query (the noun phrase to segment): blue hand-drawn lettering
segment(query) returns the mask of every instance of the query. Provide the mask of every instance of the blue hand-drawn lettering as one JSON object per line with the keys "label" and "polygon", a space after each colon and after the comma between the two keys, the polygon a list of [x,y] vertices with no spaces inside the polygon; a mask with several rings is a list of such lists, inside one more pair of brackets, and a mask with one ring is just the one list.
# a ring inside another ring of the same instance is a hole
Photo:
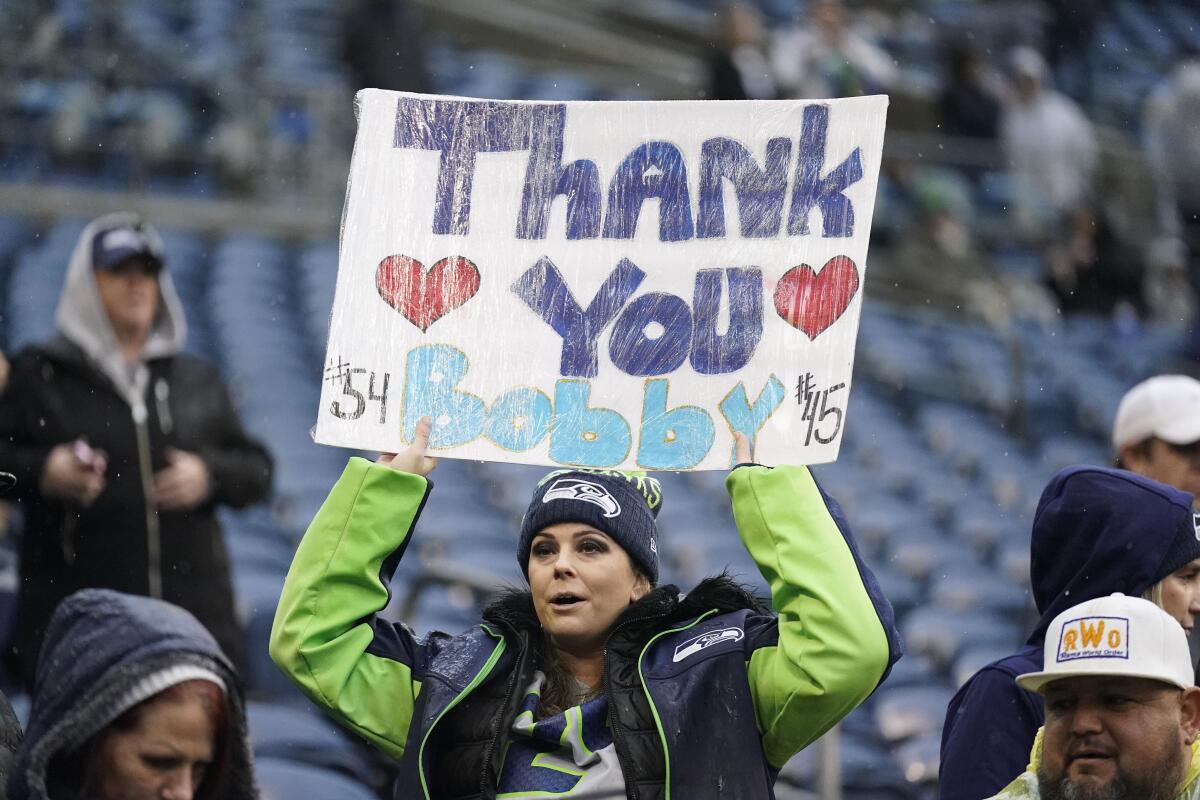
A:
{"label": "blue hand-drawn lettering", "polygon": [[529,148],[533,105],[488,101],[447,100],[402,96],[398,101],[393,147],[441,151],[434,209],[433,230],[435,234],[466,235],[469,231],[472,184],[477,153],[521,151]]}
{"label": "blue hand-drawn lettering", "polygon": [[[691,344],[692,332],[692,318],[690,309],[684,300],[674,295],[663,293],[647,293],[633,301],[621,314],[614,326],[609,343],[609,355],[614,365],[629,375],[642,376],[656,376],[673,372],[687,359]],[[652,334],[646,329],[654,323],[663,329]]]}
{"label": "blue hand-drawn lettering", "polygon": [[494,402],[489,411],[484,430],[486,437],[504,449],[518,452],[528,450],[535,446],[549,433],[553,419],[553,409],[551,399],[539,390],[529,387],[509,390]]}
{"label": "blue hand-drawn lettering", "polygon": [[586,381],[560,380],[556,383],[554,414],[549,453],[551,459],[562,464],[599,467],[617,465],[627,457],[631,445],[631,432],[628,424],[620,414],[610,409],[589,408],[590,383]]}
{"label": "blue hand-drawn lettering", "polygon": [[455,388],[467,373],[469,366],[467,358],[461,351],[447,345],[426,345],[412,349],[407,355],[403,415],[403,430],[406,441],[413,440],[417,423],[423,416],[429,416],[433,423],[430,438],[430,447],[445,448],[468,443],[479,436],[485,422],[486,406],[480,398]]}
{"label": "blue hand-drawn lettering", "polygon": [[741,235],[747,238],[772,238],[779,234],[784,198],[787,186],[787,169],[791,153],[791,142],[785,138],[772,138],[767,142],[765,170],[759,168],[750,152],[737,140],[720,137],[706,140],[702,145],[698,219],[698,238],[723,238],[725,234],[725,211],[722,179],[728,179],[736,189]]}
{"label": "blue hand-drawn lettering", "polygon": [[692,239],[694,234],[686,167],[684,157],[676,147],[668,142],[654,141],[640,145],[630,152],[617,168],[609,188],[603,230],[604,239],[629,239],[635,236],[641,208],[646,199],[659,197],[659,238],[663,241],[678,241]]}
{"label": "blue hand-drawn lettering", "polygon": [[[761,271],[756,268],[731,268],[724,270],[701,270],[697,272],[694,295],[694,327],[690,363],[699,374],[723,374],[737,371],[744,367],[753,355],[763,333],[763,296]],[[729,287],[729,324],[726,334],[718,334],[717,328],[722,290],[722,271],[727,276]]]}
{"label": "blue hand-drawn lettering", "polygon": [[[719,408],[731,432],[742,432],[747,436],[753,449],[757,433],[783,401],[786,395],[786,389],[773,373],[752,406],[749,402],[744,384],[740,383],[719,403]],[[731,463],[734,458],[731,450]]]}
{"label": "blue hand-drawn lettering", "polygon": [[819,207],[823,218],[823,237],[848,237],[853,235],[855,217],[852,203],[843,193],[845,189],[862,178],[861,149],[856,147],[844,161],[822,178],[821,171],[825,162],[829,107],[821,105],[809,105],[804,110],[793,192],[788,222],[788,235],[808,235],[808,215],[814,206]]}
{"label": "blue hand-drawn lettering", "polygon": [[701,462],[712,446],[715,435],[714,424],[709,414],[699,407],[687,406],[667,410],[668,381],[664,379],[648,380],[645,387],[637,456],[637,465],[649,469],[679,470],[690,468]]}
{"label": "blue hand-drawn lettering", "polygon": [[566,377],[594,377],[598,372],[597,339],[602,330],[611,322],[645,277],[645,273],[627,259],[622,259],[600,288],[585,311],[581,308],[555,266],[548,257],[543,257],[510,287],[520,298],[563,338],[559,372]]}
{"label": "blue hand-drawn lettering", "polygon": [[566,111],[565,105],[535,106],[530,150],[517,225],[516,236],[521,239],[544,239],[552,204],[556,196],[566,196],[567,239],[573,240],[597,237],[600,233],[601,215],[601,190],[598,170],[594,162],[582,159],[567,165],[562,165],[563,139]]}

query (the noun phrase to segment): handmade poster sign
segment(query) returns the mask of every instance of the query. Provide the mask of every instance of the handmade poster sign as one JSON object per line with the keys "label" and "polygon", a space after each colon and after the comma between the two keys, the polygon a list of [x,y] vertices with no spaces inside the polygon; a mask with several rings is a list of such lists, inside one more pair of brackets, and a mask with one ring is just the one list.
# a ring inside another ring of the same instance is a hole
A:
{"label": "handmade poster sign", "polygon": [[488,101],[365,90],[357,95],[359,123],[344,212],[339,271],[315,438],[323,443],[368,449],[400,449],[425,414],[434,420],[431,446],[444,456],[538,464],[671,470],[724,469],[731,463],[734,430],[747,433],[763,463],[814,463],[835,459],[845,423],[887,102],[884,97],[813,101],[551,103]]}

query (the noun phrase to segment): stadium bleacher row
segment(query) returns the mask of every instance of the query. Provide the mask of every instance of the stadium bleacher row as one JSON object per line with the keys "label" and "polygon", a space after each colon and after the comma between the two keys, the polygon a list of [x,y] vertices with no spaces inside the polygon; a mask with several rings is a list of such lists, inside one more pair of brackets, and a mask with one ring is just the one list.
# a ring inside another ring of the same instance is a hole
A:
{"label": "stadium bleacher row", "polygon": [[[814,469],[827,491],[841,502],[898,615],[909,653],[878,693],[845,721],[840,750],[848,798],[918,798],[936,777],[939,733],[947,700],[970,672],[1020,641],[1029,618],[1028,525],[1040,487],[1057,468],[1072,462],[1106,463],[1105,430],[1120,393],[1170,355],[1173,338],[1151,329],[1120,336],[1106,320],[1072,316],[1050,333],[1030,324],[1003,341],[987,329],[871,301],[869,278],[847,429],[839,461]],[[240,234],[211,237],[165,230],[170,270],[189,315],[189,350],[220,365],[246,427],[268,445],[276,462],[276,483],[270,504],[223,515],[250,659],[247,680],[256,702],[249,712],[256,751],[267,765],[265,782],[305,781],[317,768],[377,789],[383,767],[314,712],[267,659],[266,638],[292,550],[349,453],[315,445],[309,434],[319,398],[324,333],[336,272],[336,245],[329,241],[297,243]],[[418,546],[397,572],[389,615],[421,630],[463,630],[475,621],[486,587],[521,581],[513,550],[519,517],[541,469],[444,459],[419,530]],[[686,588],[704,576],[728,569],[747,583],[766,589],[734,532],[721,472],[663,474],[666,501],[661,516],[665,579]],[[0,217],[0,286],[4,299],[4,347],[10,352],[53,333],[53,311],[72,246],[85,220],[63,217],[44,229],[14,217]],[[803,752],[784,770],[781,783],[801,789],[813,787],[815,755]],[[1026,411],[1021,432],[997,412],[1020,398]],[[18,568],[6,553],[0,591],[11,591]],[[280,759],[306,764],[306,770],[290,771],[275,763]],[[1023,372],[1013,371],[1013,348],[1020,348]]]}
{"label": "stadium bleacher row", "polygon": [[[935,796],[940,731],[947,700],[971,672],[1019,643],[1033,618],[1028,585],[1030,518],[1041,487],[1056,469],[1073,462],[1108,463],[1107,430],[1124,389],[1171,364],[1179,334],[1086,315],[1046,320],[1018,313],[1001,332],[935,311],[889,305],[873,287],[868,266],[856,372],[840,459],[813,469],[826,491],[841,503],[896,612],[909,650],[883,687],[843,722],[838,750],[846,800],[913,800]],[[82,56],[37,63],[37,48],[0,66],[11,90],[0,96],[0,180],[213,197],[231,163],[255,174],[254,194],[317,185],[339,203],[345,162],[325,157],[331,149],[349,151],[349,126],[329,127],[328,108],[346,118],[352,86],[342,59],[338,5],[304,0],[123,2],[102,4],[59,0],[49,3],[16,2],[0,22],[0,45],[14,53],[42,5],[58,13],[57,46]],[[211,234],[160,226],[189,325],[188,351],[218,364],[248,430],[267,444],[277,465],[270,502],[223,516],[248,654],[249,718],[258,772],[267,799],[386,797],[387,764],[313,710],[268,659],[265,642],[294,546],[350,453],[316,445],[309,434],[317,412],[327,320],[336,278],[337,242],[330,238],[277,238],[233,229]],[[460,630],[474,622],[489,588],[521,580],[514,553],[516,526],[540,469],[444,459],[411,552],[395,575],[388,615],[419,630]],[[1145,95],[1183,54],[1200,52],[1200,9],[1183,0],[1115,0],[1097,20],[1092,42],[1058,62],[1056,79],[1100,121],[1133,130]],[[558,100],[638,99],[656,96],[650,86],[634,85],[593,65],[535,62],[504,49],[500,30],[464,46],[443,28],[429,34],[424,50],[432,91],[466,96]],[[9,354],[54,334],[54,310],[71,249],[86,220],[64,211],[50,220],[0,212],[0,349]],[[664,474],[663,579],[685,588],[722,569],[764,588],[733,529],[722,473]],[[905,91],[929,101],[940,83],[937,42],[965,32],[997,53],[1045,21],[1041,3],[932,0],[914,5],[878,38],[905,68]],[[1041,268],[1036,253],[1008,246],[1003,226],[989,238],[987,223],[1003,219],[1012,197],[1002,172],[984,172],[973,185],[976,230],[995,272],[1031,276]],[[640,4],[587,0],[575,12],[654,28],[674,19],[709,19],[709,0],[657,0]],[[781,800],[811,798],[819,777],[815,747],[786,765],[776,791]],[[19,573],[12,542],[19,528],[0,541],[0,616],[8,614]],[[901,224],[889,212],[890,180],[883,176],[876,227],[881,239]],[[795,18],[792,0],[764,0],[759,4],[775,26]],[[97,17],[112,13],[110,41],[96,41]],[[248,124],[252,138],[241,141],[230,122]],[[550,15],[552,4],[528,2],[529,10]],[[438,2],[419,2],[421,9],[436,18]],[[128,56],[108,64],[108,50]]]}

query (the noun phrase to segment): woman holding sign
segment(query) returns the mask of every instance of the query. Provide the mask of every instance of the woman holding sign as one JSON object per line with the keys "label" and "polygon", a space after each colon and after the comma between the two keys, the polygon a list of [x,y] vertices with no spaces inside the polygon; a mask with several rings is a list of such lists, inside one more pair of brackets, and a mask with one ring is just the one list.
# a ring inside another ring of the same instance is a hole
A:
{"label": "woman holding sign", "polygon": [[523,521],[517,554],[530,588],[507,593],[485,610],[481,624],[456,637],[436,632],[423,638],[374,616],[387,605],[390,576],[408,544],[430,487],[429,422],[422,419],[411,447],[373,463],[353,458],[303,538],[285,584],[271,637],[271,656],[311,697],[346,725],[401,761],[396,798],[769,798],[778,768],[869,696],[901,653],[891,608],[857,551],[838,506],[823,495],[806,468],[751,465],[748,440],[737,438],[738,462],[727,480],[739,533],[771,588],[773,610],[724,576],[709,578],[683,597],[674,586],[659,586],[656,516],[662,497],[657,480],[611,471],[554,471],[538,485]]}

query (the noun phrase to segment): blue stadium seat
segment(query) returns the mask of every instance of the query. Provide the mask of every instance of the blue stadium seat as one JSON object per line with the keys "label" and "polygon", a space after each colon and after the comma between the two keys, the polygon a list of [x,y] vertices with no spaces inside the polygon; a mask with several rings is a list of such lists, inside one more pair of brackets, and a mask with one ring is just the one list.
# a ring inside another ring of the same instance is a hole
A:
{"label": "blue stadium seat", "polygon": [[1022,637],[1020,626],[1012,620],[981,612],[957,613],[934,607],[926,606],[909,612],[900,623],[900,629],[909,652],[926,656],[942,668],[948,666],[957,654],[966,648],[988,644],[1013,646],[1017,645]]}
{"label": "blue stadium seat", "polygon": [[365,785],[331,771],[272,757],[264,757],[255,759],[255,772],[261,795],[261,800],[296,800],[300,798],[307,800],[378,800],[375,794]]}
{"label": "blue stadium seat", "polygon": [[361,745],[329,720],[314,711],[265,703],[251,702],[247,704],[247,720],[250,744],[256,759],[267,758],[277,759],[337,773],[366,785],[376,785],[381,779],[380,771]]}
{"label": "blue stadium seat", "polygon": [[922,688],[908,687],[880,690],[875,700],[875,714],[881,734],[890,742],[896,743],[939,731],[944,720],[946,708],[953,693],[947,686],[927,686]]}

